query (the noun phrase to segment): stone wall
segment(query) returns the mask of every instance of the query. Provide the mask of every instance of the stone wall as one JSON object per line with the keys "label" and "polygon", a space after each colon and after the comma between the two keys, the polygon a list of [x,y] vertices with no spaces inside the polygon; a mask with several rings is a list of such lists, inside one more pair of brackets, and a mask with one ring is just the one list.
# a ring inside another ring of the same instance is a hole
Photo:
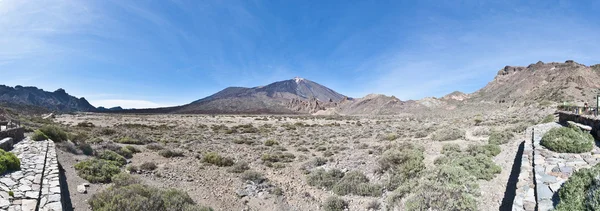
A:
{"label": "stone wall", "polygon": [[524,148],[521,161],[520,173],[519,173],[515,198],[513,202],[512,211],[531,211],[535,209],[536,204],[534,188],[535,188],[534,180],[533,175],[533,142],[532,133],[533,127],[526,128],[525,135]]}
{"label": "stone wall", "polygon": [[16,128],[13,128],[2,131],[0,131],[0,139],[6,138],[7,137],[11,137],[15,143],[21,141],[24,137],[24,128],[20,127]]}
{"label": "stone wall", "polygon": [[11,152],[15,153],[21,162],[21,169],[17,171],[11,172],[0,176],[0,210],[28,211],[37,210],[62,210],[60,185],[58,165],[54,143],[50,140],[40,141],[34,141],[29,138],[27,138],[16,144]]}
{"label": "stone wall", "polygon": [[[549,150],[540,144],[543,135],[551,129],[563,126],[557,123],[548,123],[533,126],[527,129],[526,134],[525,147],[522,157],[521,170],[517,187],[516,196],[513,202],[513,211],[531,211],[536,210],[545,211],[552,210],[558,202],[558,191],[562,186],[575,171],[584,168],[589,168],[600,162],[600,148],[595,146],[592,152],[582,153],[560,153]],[[600,120],[592,116],[582,116],[565,112],[559,112],[559,122],[566,124],[570,121],[589,126],[591,127],[591,132],[597,135],[600,130]]]}
{"label": "stone wall", "polygon": [[569,121],[570,121],[578,123],[589,126],[593,129],[591,129],[592,134],[596,137],[600,137],[600,117],[596,117],[592,115],[580,115],[568,112],[560,111],[558,112],[559,118],[559,122],[563,124],[565,124]]}

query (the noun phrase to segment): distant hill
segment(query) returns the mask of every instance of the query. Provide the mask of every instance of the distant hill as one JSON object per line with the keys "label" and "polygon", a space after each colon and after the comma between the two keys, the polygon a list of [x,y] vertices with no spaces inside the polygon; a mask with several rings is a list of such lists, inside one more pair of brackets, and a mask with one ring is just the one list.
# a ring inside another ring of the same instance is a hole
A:
{"label": "distant hill", "polygon": [[310,113],[324,109],[329,106],[335,106],[336,103],[349,98],[322,85],[306,79],[295,77],[297,78],[272,83],[268,85],[251,88],[237,87],[229,87],[208,97],[201,99],[180,107],[176,109],[175,113],[248,113],[252,114],[269,113],[279,114]]}
{"label": "distant hill", "polygon": [[46,109],[52,111],[66,112],[83,111],[96,111],[96,108],[89,103],[85,98],[77,98],[70,95],[63,89],[59,89],[53,92],[44,91],[35,87],[29,87],[17,86],[13,87],[2,85],[0,85],[0,105],[7,107],[17,108],[21,107],[31,109],[31,107],[38,107],[43,110]]}
{"label": "distant hill", "polygon": [[563,63],[553,62],[549,63],[537,62],[526,67],[520,66],[507,66],[499,70],[495,78],[484,87],[469,96],[471,102],[487,102],[519,104],[527,104],[547,102],[573,102],[581,104],[585,101],[589,102],[593,102],[596,95],[600,93],[600,65],[586,66],[569,60]]}
{"label": "distant hill", "polygon": [[119,111],[124,110],[123,108],[119,106],[115,107],[107,108],[101,106],[95,109],[99,112],[108,111]]}

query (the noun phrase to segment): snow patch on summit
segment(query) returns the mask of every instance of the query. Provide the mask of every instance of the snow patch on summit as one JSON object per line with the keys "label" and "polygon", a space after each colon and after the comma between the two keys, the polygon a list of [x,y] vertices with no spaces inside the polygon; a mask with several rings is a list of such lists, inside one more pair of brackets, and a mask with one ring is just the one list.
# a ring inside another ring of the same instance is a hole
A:
{"label": "snow patch on summit", "polygon": [[299,82],[304,80],[304,78],[296,77],[294,79],[296,83],[300,83]]}

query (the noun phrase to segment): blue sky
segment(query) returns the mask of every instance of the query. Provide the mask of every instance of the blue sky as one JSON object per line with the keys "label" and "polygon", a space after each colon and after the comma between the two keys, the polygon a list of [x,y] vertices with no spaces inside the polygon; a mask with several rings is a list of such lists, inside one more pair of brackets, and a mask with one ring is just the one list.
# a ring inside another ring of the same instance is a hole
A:
{"label": "blue sky", "polygon": [[588,65],[600,63],[600,1],[509,1],[239,1],[186,1],[180,0],[142,1],[107,0],[99,1],[38,1],[0,0],[0,84],[36,86],[51,91],[63,87],[70,94],[87,98],[94,106],[152,107],[184,104],[205,97],[229,86],[253,87],[299,76],[322,84],[350,97],[361,97],[370,93],[394,95],[402,100],[444,95],[456,90],[471,93],[484,86],[506,65],[527,65],[541,60],[545,62],[572,60]]}

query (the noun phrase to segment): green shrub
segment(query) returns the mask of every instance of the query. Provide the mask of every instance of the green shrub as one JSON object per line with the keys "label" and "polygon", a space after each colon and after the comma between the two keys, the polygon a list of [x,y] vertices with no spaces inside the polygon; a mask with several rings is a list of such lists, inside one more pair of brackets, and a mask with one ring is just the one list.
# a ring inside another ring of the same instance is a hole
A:
{"label": "green shrub", "polygon": [[116,148],[115,152],[120,155],[124,157],[125,158],[129,159],[133,157],[133,152],[132,152],[128,149],[124,147],[121,147],[117,149]]}
{"label": "green shrub", "polygon": [[124,144],[128,144],[141,145],[145,144],[145,142],[141,140],[129,137],[123,137],[119,139],[116,142]]}
{"label": "green shrub", "polygon": [[243,173],[245,171],[250,169],[250,168],[247,162],[242,162],[244,161],[236,163],[227,171],[235,173]]}
{"label": "green shrub", "polygon": [[425,149],[409,144],[402,144],[404,145],[386,150],[378,161],[379,167],[378,171],[382,173],[388,172],[388,178],[384,180],[385,185],[388,190],[394,190],[400,185],[410,180],[419,176],[419,175],[425,168],[423,151]]}
{"label": "green shrub", "polygon": [[562,127],[560,128],[554,128],[548,131],[542,138],[540,144],[551,150],[556,152],[567,153],[579,153],[588,152],[592,150],[595,143],[593,136],[590,133],[582,131],[582,130],[576,127]]}
{"label": "green shrub", "polygon": [[460,139],[464,137],[465,135],[465,131],[461,129],[452,127],[448,127],[450,128],[446,128],[435,131],[432,135],[432,140],[437,141],[444,141]]}
{"label": "green shrub", "polygon": [[112,161],[114,161],[121,166],[125,165],[127,162],[125,158],[119,154],[113,151],[109,150],[105,150],[101,152],[96,156],[100,159]]}
{"label": "green shrub", "polygon": [[133,146],[126,146],[124,147],[133,153],[133,154],[141,152],[142,151],[137,148]]}
{"label": "green shrub", "polygon": [[423,151],[420,149],[412,148],[414,149],[406,148],[401,149],[392,149],[385,151],[381,157],[378,162],[379,166],[381,172],[392,170],[394,173],[398,173],[407,177],[412,177],[422,171],[425,167],[423,162],[424,158]]}
{"label": "green shrub", "polygon": [[92,145],[85,143],[81,143],[83,144],[79,144],[77,147],[81,150],[83,154],[90,156],[94,154],[94,149],[90,146]]}
{"label": "green shrub", "polygon": [[74,166],[77,171],[79,176],[84,179],[90,182],[95,183],[105,183],[110,182],[112,177],[120,172],[119,168],[120,164],[114,161],[105,160],[99,159],[90,159],[78,163]]}
{"label": "green shrub", "polygon": [[263,175],[262,173],[254,171],[247,171],[243,173],[241,179],[244,181],[251,181],[255,183],[255,184],[259,184],[265,181],[266,181],[266,179]]}
{"label": "green shrub", "polygon": [[159,155],[160,155],[166,158],[177,157],[182,157],[184,156],[182,151],[173,150],[165,149],[159,151]]}
{"label": "green shrub", "polygon": [[112,129],[108,128],[103,128],[98,132],[102,135],[110,136],[111,135],[116,134],[116,131]]}
{"label": "green shrub", "polygon": [[363,196],[372,196],[376,197],[381,195],[383,189],[381,185],[370,184],[368,178],[361,172],[356,171],[352,171],[345,174],[343,178],[333,186],[333,192],[339,195],[347,195],[349,194]]}
{"label": "green shrub", "polygon": [[74,143],[78,145],[82,143],[86,143],[84,142],[89,139],[89,137],[87,133],[78,133],[74,134],[70,134],[69,136],[69,140]]}
{"label": "green shrub", "polygon": [[555,116],[552,114],[550,114],[546,116],[539,122],[542,124],[546,123],[555,122]]}
{"label": "green shrub", "polygon": [[559,190],[558,194],[560,199],[558,204],[555,210],[560,211],[574,211],[595,210],[598,205],[598,187],[600,183],[599,179],[600,175],[600,165],[596,164],[594,167],[587,169],[581,169],[574,173],[563,185]]}
{"label": "green shrub", "polygon": [[266,146],[270,146],[276,145],[280,144],[276,141],[272,139],[269,139],[265,141],[264,144]]}
{"label": "green shrub", "polygon": [[469,145],[465,151],[467,153],[472,156],[476,156],[477,155],[482,154],[489,157],[493,157],[499,154],[501,151],[500,147],[497,145],[491,144],[487,144],[485,145]]}
{"label": "green shrub", "polygon": [[399,138],[399,135],[394,133],[390,133],[390,134],[385,135],[383,139],[384,140],[389,141],[391,141],[395,140]]}
{"label": "green shrub", "polygon": [[39,130],[35,130],[33,135],[32,138],[35,141],[40,141],[47,140],[50,138],[46,136],[42,131],[38,129]]}
{"label": "green shrub", "polygon": [[509,131],[510,131],[514,133],[523,133],[529,126],[529,124],[522,122],[510,128]]}
{"label": "green shrub", "polygon": [[112,183],[116,186],[124,186],[136,184],[140,184],[140,180],[136,177],[132,176],[129,174],[122,172],[115,175],[111,178]]}
{"label": "green shrub", "polygon": [[[478,210],[476,198],[479,194],[479,188],[475,178],[458,166],[453,166],[443,165],[438,167],[427,173],[425,177],[419,181],[417,186],[412,189],[412,193],[406,201],[406,210]],[[391,202],[392,206],[398,204],[398,199]]]}
{"label": "green shrub", "polygon": [[130,184],[125,186],[117,185],[108,188],[92,196],[92,198],[88,202],[92,210],[106,211],[117,210],[172,210],[181,210],[188,211],[192,210],[205,211],[212,211],[212,209],[210,208],[198,206],[195,203],[187,193],[174,189],[161,189],[141,184]]}
{"label": "green shrub", "polygon": [[329,196],[325,201],[323,205],[323,210],[326,211],[343,211],[348,208],[348,203],[342,199],[338,197],[334,196]]}
{"label": "green shrub", "polygon": [[445,155],[451,155],[455,153],[462,153],[460,145],[456,144],[445,144],[442,146],[442,150],[441,153]]}
{"label": "green shrub", "polygon": [[514,139],[514,135],[512,132],[508,131],[502,131],[504,132],[497,131],[493,130],[495,131],[492,131],[488,140],[489,145],[490,144],[494,144],[499,145],[508,143],[513,137]]}
{"label": "green shrub", "polygon": [[[55,142],[60,142],[69,140],[68,139],[68,134],[60,128],[56,126],[50,125],[45,125],[39,129],[39,132],[43,133],[45,136]],[[35,132],[34,136],[38,136],[38,132]],[[36,140],[35,137],[34,140]]]}
{"label": "green shrub", "polygon": [[312,186],[321,187],[325,188],[328,190],[332,189],[334,185],[338,182],[344,177],[344,173],[337,169],[332,169],[328,171],[320,168],[313,171],[308,175],[307,176],[307,183]]}
{"label": "green shrub", "polygon": [[490,157],[484,154],[476,154],[474,155],[462,153],[463,154],[455,154],[451,156],[443,156],[435,160],[435,164],[440,165],[460,166],[467,172],[471,175],[479,179],[489,180],[495,177],[495,175],[501,172],[500,166],[496,165]]}
{"label": "green shrub", "polygon": [[0,150],[0,175],[4,174],[7,171],[12,171],[19,170],[21,164],[19,159],[11,152],[7,152],[1,149]]}
{"label": "green shrub", "polygon": [[153,162],[146,162],[142,163],[139,167],[141,170],[152,171],[158,168],[156,164]]}
{"label": "green shrub", "polygon": [[295,155],[291,153],[283,153],[278,151],[270,154],[269,153],[265,153],[261,156],[261,160],[262,160],[265,162],[291,162],[295,159]]}
{"label": "green shrub", "polygon": [[224,157],[215,152],[208,152],[210,153],[206,153],[203,157],[202,162],[211,164],[222,167],[227,166],[232,166],[234,163],[233,159],[226,157]]}

